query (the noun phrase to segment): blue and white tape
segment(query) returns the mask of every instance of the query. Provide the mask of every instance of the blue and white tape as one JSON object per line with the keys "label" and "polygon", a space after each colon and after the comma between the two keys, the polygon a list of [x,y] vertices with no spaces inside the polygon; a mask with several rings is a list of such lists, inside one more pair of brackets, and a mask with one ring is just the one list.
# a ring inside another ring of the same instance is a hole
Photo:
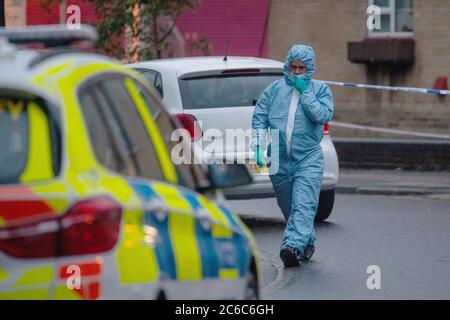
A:
{"label": "blue and white tape", "polygon": [[358,84],[342,82],[328,81],[322,81],[325,83],[330,85],[346,87],[351,87],[371,89],[380,90],[384,90],[401,92],[412,93],[422,93],[427,94],[446,95],[450,95],[450,90],[442,90],[422,88],[406,87],[381,86],[380,85]]}

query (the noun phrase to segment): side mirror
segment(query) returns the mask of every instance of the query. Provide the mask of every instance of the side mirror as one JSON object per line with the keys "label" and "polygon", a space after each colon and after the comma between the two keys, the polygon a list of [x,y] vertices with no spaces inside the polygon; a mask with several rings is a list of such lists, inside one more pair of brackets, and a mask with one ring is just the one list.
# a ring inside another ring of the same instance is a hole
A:
{"label": "side mirror", "polygon": [[207,167],[209,168],[209,173],[212,183],[212,187],[218,189],[222,189],[240,186],[249,184],[253,181],[252,176],[249,171],[245,164],[211,164]]}

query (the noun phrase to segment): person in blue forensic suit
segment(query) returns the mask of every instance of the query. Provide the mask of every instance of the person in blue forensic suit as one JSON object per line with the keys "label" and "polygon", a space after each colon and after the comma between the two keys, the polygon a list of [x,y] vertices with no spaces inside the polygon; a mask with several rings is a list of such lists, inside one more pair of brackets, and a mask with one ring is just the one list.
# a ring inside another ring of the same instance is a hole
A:
{"label": "person in blue forensic suit", "polygon": [[[286,267],[300,266],[300,262],[309,260],[314,252],[314,243],[315,239],[314,222],[318,204],[323,173],[324,161],[320,143],[323,136],[324,124],[330,121],[334,110],[332,92],[324,82],[312,79],[315,71],[315,54],[312,47],[304,45],[294,45],[290,50],[286,58],[284,66],[284,79],[274,81],[263,91],[256,105],[252,119],[253,138],[252,144],[257,164],[261,167],[267,164],[264,154],[266,147],[266,132],[270,128],[271,142],[267,152],[271,159],[268,167],[277,167],[276,172],[269,172],[279,206],[287,222],[281,246],[280,257]],[[278,139],[273,139],[274,133],[278,134]]]}

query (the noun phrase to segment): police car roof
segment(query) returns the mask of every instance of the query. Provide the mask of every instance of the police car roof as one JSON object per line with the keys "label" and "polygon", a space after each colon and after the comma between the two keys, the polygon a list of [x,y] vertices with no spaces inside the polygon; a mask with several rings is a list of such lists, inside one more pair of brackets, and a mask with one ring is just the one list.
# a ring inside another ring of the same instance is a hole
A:
{"label": "police car roof", "polygon": [[[0,71],[0,88],[33,89],[37,89],[32,80],[35,76],[47,68],[53,63],[58,63],[61,59],[70,60],[75,66],[98,61],[113,61],[107,57],[91,53],[85,53],[74,50],[70,45],[80,43],[92,45],[97,40],[98,36],[94,27],[87,25],[81,25],[79,29],[70,30],[64,25],[45,25],[43,26],[33,26],[14,28],[0,28]],[[32,44],[37,44],[47,49],[41,50],[19,50],[15,45],[29,45]],[[37,91],[41,92],[42,88]]]}
{"label": "police car roof", "polygon": [[17,90],[32,93],[43,97],[52,100],[56,98],[51,99],[48,94],[45,94],[43,88],[37,85],[33,82],[33,78],[52,66],[60,64],[64,61],[69,61],[75,66],[80,66],[88,63],[109,62],[109,63],[118,61],[102,55],[91,53],[72,51],[73,50],[53,51],[20,50],[6,56],[2,56],[0,50],[0,70],[3,70],[0,74],[0,88]]}

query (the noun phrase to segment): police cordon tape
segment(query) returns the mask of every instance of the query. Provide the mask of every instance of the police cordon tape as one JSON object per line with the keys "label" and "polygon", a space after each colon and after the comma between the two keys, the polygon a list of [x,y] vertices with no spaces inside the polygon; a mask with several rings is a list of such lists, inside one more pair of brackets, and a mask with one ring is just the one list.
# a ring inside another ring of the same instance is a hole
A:
{"label": "police cordon tape", "polygon": [[384,86],[377,85],[361,84],[357,84],[344,82],[326,81],[322,80],[324,83],[335,86],[348,87],[364,88],[368,89],[383,90],[400,92],[411,93],[422,93],[426,94],[445,95],[450,95],[450,90],[441,90],[429,88],[402,87]]}
{"label": "police cordon tape", "polygon": [[[422,88],[408,87],[400,87],[386,86],[363,84],[357,84],[344,82],[326,81],[322,81],[325,83],[331,85],[345,87],[351,87],[371,89],[392,91],[410,93],[436,94],[439,95],[450,95],[450,90],[442,90]],[[431,138],[444,139],[450,139],[450,135],[429,133],[406,131],[361,125],[360,125],[333,121],[329,123],[334,126],[339,127],[362,130],[394,134],[411,136]]]}
{"label": "police cordon tape", "polygon": [[394,129],[390,129],[378,127],[369,126],[346,123],[334,121],[330,121],[330,125],[337,127],[341,127],[345,128],[362,130],[393,134],[411,136],[428,138],[445,139],[450,139],[450,135],[419,132],[407,131]]}

